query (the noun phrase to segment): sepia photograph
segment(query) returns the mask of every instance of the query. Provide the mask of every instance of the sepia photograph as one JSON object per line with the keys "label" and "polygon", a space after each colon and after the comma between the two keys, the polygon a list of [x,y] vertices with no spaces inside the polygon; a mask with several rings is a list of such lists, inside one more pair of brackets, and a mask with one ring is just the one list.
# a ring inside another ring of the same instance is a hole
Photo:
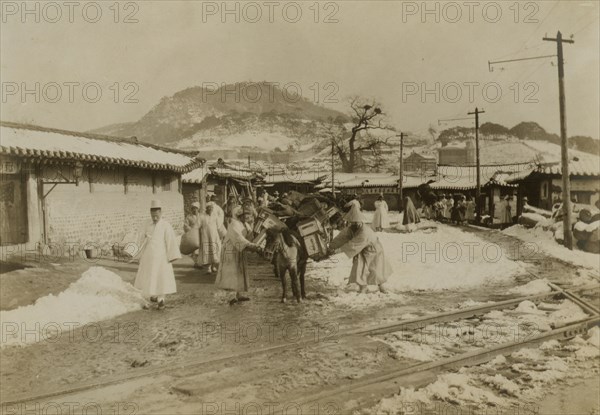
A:
{"label": "sepia photograph", "polygon": [[0,0],[0,415],[600,415],[600,1],[596,0],[281,0]]}

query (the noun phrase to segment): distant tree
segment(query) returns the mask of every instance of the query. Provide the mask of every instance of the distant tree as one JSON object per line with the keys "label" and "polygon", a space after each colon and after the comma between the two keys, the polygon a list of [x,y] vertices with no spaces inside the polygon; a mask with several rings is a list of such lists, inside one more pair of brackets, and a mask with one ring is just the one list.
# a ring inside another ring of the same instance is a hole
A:
{"label": "distant tree", "polygon": [[357,162],[361,153],[369,150],[375,151],[391,139],[393,135],[384,139],[372,136],[369,132],[373,130],[387,130],[393,133],[393,128],[383,125],[384,114],[379,105],[375,102],[367,103],[366,100],[355,97],[350,102],[352,127],[348,130],[344,124],[339,123],[332,123],[325,133],[334,143],[335,150],[342,164],[342,168],[344,172],[353,172],[357,166]]}
{"label": "distant tree", "polygon": [[454,140],[463,141],[474,137],[474,128],[457,126],[444,130],[439,134],[438,139],[445,147],[449,142]]}
{"label": "distant tree", "polygon": [[432,139],[432,141],[435,141],[436,137],[437,131],[434,127],[434,126],[430,124],[428,129],[428,133],[431,135]]}
{"label": "distant tree", "polygon": [[570,146],[580,151],[581,151],[597,155],[600,155],[600,141],[591,137],[587,136],[574,136],[569,138],[569,142]]}
{"label": "distant tree", "polygon": [[480,126],[480,130],[479,130],[482,135],[497,136],[505,135],[506,136],[510,135],[510,130],[506,127],[502,125],[490,122],[486,122]]}
{"label": "distant tree", "polygon": [[282,151],[280,147],[276,147],[273,151],[279,153],[283,152]]}

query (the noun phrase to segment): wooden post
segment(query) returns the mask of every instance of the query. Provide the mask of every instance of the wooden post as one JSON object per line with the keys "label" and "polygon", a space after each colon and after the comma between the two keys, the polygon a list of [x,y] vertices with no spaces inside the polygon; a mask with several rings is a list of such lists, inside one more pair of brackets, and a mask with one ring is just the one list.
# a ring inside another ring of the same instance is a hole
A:
{"label": "wooden post", "polygon": [[543,37],[544,41],[553,41],[557,43],[557,58],[559,89],[559,103],[560,121],[561,143],[562,200],[563,212],[563,221],[564,245],[569,249],[573,250],[573,238],[571,224],[571,213],[572,213],[570,193],[569,167],[568,146],[566,118],[566,104],[564,84],[564,80],[563,43],[574,43],[574,41],[563,39],[559,30],[555,39]]}

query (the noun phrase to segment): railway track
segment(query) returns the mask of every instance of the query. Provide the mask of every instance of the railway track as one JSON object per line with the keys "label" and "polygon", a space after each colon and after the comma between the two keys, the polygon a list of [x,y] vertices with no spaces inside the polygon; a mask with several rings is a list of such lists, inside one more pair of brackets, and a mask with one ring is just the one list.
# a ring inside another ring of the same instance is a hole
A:
{"label": "railway track", "polygon": [[[489,361],[500,355],[507,355],[523,348],[533,347],[549,340],[568,340],[580,334],[584,334],[591,328],[600,324],[600,312],[596,306],[590,304],[571,292],[563,289],[554,284],[550,283],[554,295],[559,294],[576,304],[590,316],[585,318],[559,326],[555,326],[552,330],[528,337],[522,341],[509,342],[463,353],[454,356],[431,362],[420,363],[399,369],[389,370],[366,376],[341,386],[337,386],[311,394],[305,394],[290,398],[295,405],[302,407],[334,409],[338,414],[343,402],[360,401],[357,395],[362,391],[374,390],[381,391],[382,384],[394,382],[388,390],[409,387],[417,388],[425,386],[441,372],[457,368],[480,365]],[[472,311],[446,313],[437,321],[433,315],[431,319],[423,319],[423,322],[434,323],[459,320],[453,316],[462,316],[466,318],[473,316]],[[376,404],[378,398],[360,402],[361,406],[366,407]],[[497,303],[489,307],[488,311],[502,309],[501,304]],[[382,334],[388,331],[373,329],[373,333]],[[593,290],[598,290],[598,286],[588,287]],[[509,305],[513,302],[509,300],[502,303]],[[282,414],[282,411],[275,411],[274,414]],[[586,288],[576,290],[581,292]]]}
{"label": "railway track", "polygon": [[[589,304],[574,293],[584,291],[599,291],[600,287],[595,285],[566,290],[552,284],[553,292],[520,297],[478,306],[402,321],[395,323],[340,332],[328,340],[337,341],[354,336],[373,336],[405,330],[480,316],[494,310],[509,309],[525,301],[537,302],[558,297],[571,300],[588,313],[590,317],[563,327],[557,327],[550,331],[514,344],[505,344],[439,361],[425,364],[420,364],[397,370],[388,371],[365,377],[337,389],[329,389],[314,395],[300,397],[296,402],[310,403],[355,390],[393,379],[397,382],[409,384],[416,375],[471,364],[479,364],[501,354],[524,347],[533,342],[540,342],[555,338],[566,338],[577,334],[600,322],[598,308]],[[34,402],[101,388],[142,378],[182,371],[193,371],[194,376],[220,367],[229,366],[238,361],[263,355],[287,352],[309,346],[319,346],[313,338],[292,343],[278,344],[250,351],[232,354],[212,360],[195,359],[179,364],[171,364],[149,369],[142,369],[130,374],[125,374],[97,382],[84,383],[72,388],[62,389],[42,394],[23,394],[1,404],[7,406]]]}

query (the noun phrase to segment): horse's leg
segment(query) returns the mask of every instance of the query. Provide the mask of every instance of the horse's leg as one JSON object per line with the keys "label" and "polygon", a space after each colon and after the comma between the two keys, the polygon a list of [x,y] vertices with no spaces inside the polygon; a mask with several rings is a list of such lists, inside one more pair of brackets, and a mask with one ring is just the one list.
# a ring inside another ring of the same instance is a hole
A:
{"label": "horse's leg", "polygon": [[305,275],[307,263],[306,260],[301,260],[298,265],[301,293],[301,297],[306,300],[305,285]]}
{"label": "horse's leg", "polygon": [[297,268],[294,263],[294,265],[290,265],[288,269],[291,279],[292,288],[293,294],[296,299],[298,303],[301,302],[300,291],[298,285],[298,273]]}
{"label": "horse's leg", "polygon": [[287,285],[285,277],[286,271],[285,267],[282,263],[281,265],[282,259],[279,255],[280,254],[276,254],[275,269],[276,276],[280,279],[282,287],[282,297],[281,302],[285,304],[287,295],[286,293]]}

